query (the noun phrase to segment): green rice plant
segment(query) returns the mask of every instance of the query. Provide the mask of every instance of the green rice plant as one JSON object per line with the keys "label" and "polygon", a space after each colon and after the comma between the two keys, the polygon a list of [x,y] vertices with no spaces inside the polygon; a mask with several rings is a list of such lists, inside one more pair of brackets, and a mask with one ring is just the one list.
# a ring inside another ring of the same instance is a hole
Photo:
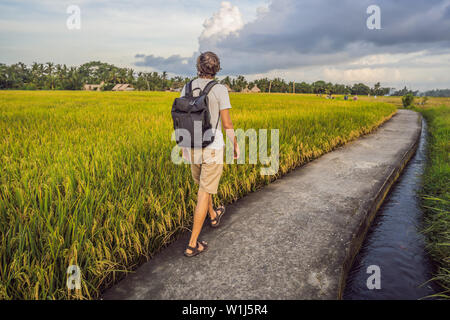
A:
{"label": "green rice plant", "polygon": [[[170,157],[174,142],[170,140],[173,128],[170,113],[172,101],[178,94],[161,92],[97,92],[37,91],[31,92],[7,91],[0,94],[0,299],[94,299],[128,272],[151,257],[191,225],[197,190],[193,183],[188,165],[174,165]],[[278,173],[273,176],[260,176],[261,164],[225,165],[216,202],[230,203],[260,188],[290,171],[374,129],[392,116],[397,108],[385,102],[329,100],[310,95],[269,94],[231,94],[232,118],[236,129],[280,129],[280,160]],[[66,271],[69,265],[78,265],[82,273],[80,293],[68,292],[66,285]]]}
{"label": "green rice plant", "polygon": [[425,213],[424,222],[424,232],[428,240],[428,250],[432,258],[436,265],[433,280],[441,286],[442,290],[435,297],[450,299],[450,155],[450,102],[439,106],[416,108],[422,113],[426,119],[428,124],[429,137],[428,152],[428,162],[423,177],[422,204]]}

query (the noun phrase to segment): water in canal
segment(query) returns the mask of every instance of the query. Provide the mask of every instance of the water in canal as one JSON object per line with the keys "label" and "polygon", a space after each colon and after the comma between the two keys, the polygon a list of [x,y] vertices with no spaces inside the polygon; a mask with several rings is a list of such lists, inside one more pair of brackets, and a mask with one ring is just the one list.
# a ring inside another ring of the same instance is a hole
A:
{"label": "water in canal", "polygon": [[[421,178],[426,162],[426,123],[422,120],[422,132],[418,149],[404,170],[402,175],[393,187],[378,212],[368,232],[360,251],[355,259],[351,270],[348,276],[343,298],[348,300],[357,299],[420,299],[438,292],[434,284],[427,281],[431,278],[432,264],[425,250],[425,238],[421,233],[422,213],[417,192],[420,188]],[[372,276],[369,282],[376,285],[375,269],[367,270],[369,266],[378,266],[380,273],[380,288],[368,289],[367,282],[368,278]]]}

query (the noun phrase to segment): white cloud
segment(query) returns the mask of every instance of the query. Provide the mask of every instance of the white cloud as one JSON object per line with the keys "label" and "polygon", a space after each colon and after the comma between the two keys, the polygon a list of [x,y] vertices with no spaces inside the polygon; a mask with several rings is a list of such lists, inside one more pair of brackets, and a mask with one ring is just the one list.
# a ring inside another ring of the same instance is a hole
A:
{"label": "white cloud", "polygon": [[213,16],[209,18],[203,23],[204,29],[200,36],[200,41],[213,38],[219,40],[231,34],[236,34],[244,25],[242,14],[237,6],[233,6],[230,2],[225,1],[221,3],[219,11],[213,14]]}

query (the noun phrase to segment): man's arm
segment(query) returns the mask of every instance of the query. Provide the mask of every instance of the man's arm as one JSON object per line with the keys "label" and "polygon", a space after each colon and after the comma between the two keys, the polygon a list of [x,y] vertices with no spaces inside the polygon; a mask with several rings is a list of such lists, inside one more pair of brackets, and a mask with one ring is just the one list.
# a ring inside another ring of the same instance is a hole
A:
{"label": "man's arm", "polygon": [[230,139],[233,143],[234,149],[234,159],[238,159],[240,154],[239,145],[238,147],[237,139],[235,135],[233,124],[230,116],[229,109],[225,109],[220,111],[220,115],[222,119],[222,124],[224,131],[225,129],[226,134]]}

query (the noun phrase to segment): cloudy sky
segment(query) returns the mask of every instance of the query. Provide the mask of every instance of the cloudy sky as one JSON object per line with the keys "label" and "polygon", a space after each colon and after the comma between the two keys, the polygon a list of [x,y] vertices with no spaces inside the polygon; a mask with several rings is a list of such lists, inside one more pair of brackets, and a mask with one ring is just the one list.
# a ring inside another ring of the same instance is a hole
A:
{"label": "cloudy sky", "polygon": [[[49,61],[71,65],[78,65],[91,60],[99,60],[140,70],[167,71],[171,74],[195,76],[195,59],[199,52],[211,50],[219,54],[222,61],[222,75],[245,75],[250,79],[264,76],[311,82],[319,80],[351,84],[357,82],[364,82],[371,85],[378,81],[384,86],[399,88],[405,86],[416,89],[450,88],[450,0],[253,0],[226,1],[204,0],[95,0],[42,0],[36,1],[14,0],[0,0],[0,63],[12,64],[21,61],[27,63]],[[80,8],[80,29],[69,29],[66,23],[71,14],[66,11],[71,4]],[[367,20],[374,22],[366,9],[373,4],[380,8],[380,29],[368,29]]]}

